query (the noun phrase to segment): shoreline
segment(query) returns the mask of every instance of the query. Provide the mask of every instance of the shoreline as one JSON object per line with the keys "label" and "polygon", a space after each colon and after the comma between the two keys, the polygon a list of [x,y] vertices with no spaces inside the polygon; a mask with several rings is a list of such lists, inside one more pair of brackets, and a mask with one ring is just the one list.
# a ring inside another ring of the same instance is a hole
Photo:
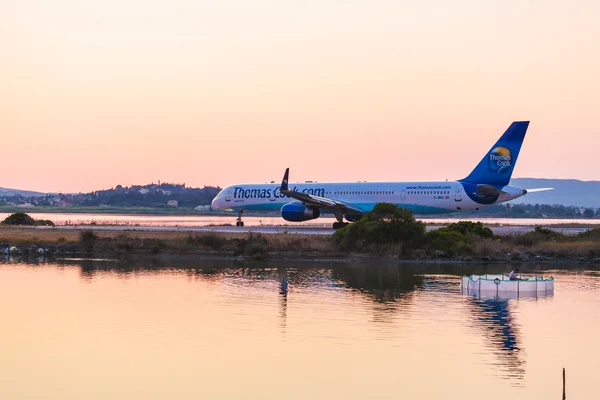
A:
{"label": "shoreline", "polygon": [[[87,214],[97,216],[130,216],[183,217],[231,217],[232,221],[238,217],[236,213],[221,211],[200,211],[189,208],[165,208],[127,207],[79,207],[75,206],[67,207],[14,207],[0,206],[0,213],[10,214],[20,212],[31,214]],[[415,218],[427,224],[435,224],[439,222],[428,222],[432,220],[475,220],[483,222],[493,220],[507,220],[562,221],[554,225],[593,226],[600,226],[600,218],[568,218],[546,217],[519,217],[497,216],[467,216],[459,213],[436,216],[415,214]],[[245,212],[243,218],[280,218],[279,214]],[[276,226],[298,226],[283,223]],[[587,221],[585,223],[572,221]]]}
{"label": "shoreline", "polygon": [[116,259],[149,257],[163,261],[193,259],[320,261],[330,262],[383,261],[421,263],[487,263],[491,264],[508,263],[537,263],[541,264],[564,263],[583,263],[600,264],[600,242],[591,240],[556,242],[551,240],[542,241],[534,246],[520,245],[512,242],[489,239],[474,239],[470,254],[446,254],[442,252],[422,249],[414,250],[411,255],[401,256],[395,248],[371,249],[366,252],[344,252],[334,246],[331,236],[276,233],[266,235],[253,233],[225,233],[181,231],[107,230],[69,230],[2,227],[0,231],[0,246],[1,250],[15,248],[4,257],[27,259],[47,258],[52,259],[85,258]]}

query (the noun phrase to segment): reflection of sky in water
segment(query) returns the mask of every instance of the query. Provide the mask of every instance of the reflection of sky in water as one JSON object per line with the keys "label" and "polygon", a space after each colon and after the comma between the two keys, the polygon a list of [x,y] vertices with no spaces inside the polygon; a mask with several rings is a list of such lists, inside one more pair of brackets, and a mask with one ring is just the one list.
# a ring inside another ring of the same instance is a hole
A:
{"label": "reflection of sky in water", "polygon": [[[76,385],[93,384],[90,377],[97,376],[108,382],[119,382],[129,398],[136,398],[134,387],[119,380],[119,371],[101,366],[125,364],[129,383],[142,380],[157,393],[171,392],[176,398],[192,398],[188,393],[215,395],[225,390],[230,397],[265,394],[261,371],[268,371],[270,392],[279,393],[293,386],[295,398],[319,398],[323,392],[350,399],[376,396],[418,398],[443,398],[448,392],[459,393],[466,388],[476,397],[524,399],[544,397],[548,379],[563,368],[577,366],[581,380],[595,369],[588,363],[598,351],[591,333],[600,328],[598,276],[593,272],[557,272],[557,294],[553,298],[500,300],[461,295],[459,276],[464,273],[459,266],[320,263],[247,263],[202,260],[185,263],[125,260],[120,263],[86,261],[40,266],[0,265],[0,301],[13,306],[6,309],[0,342],[8,351],[0,362],[0,373],[9,378],[0,390],[0,398],[12,398],[2,391],[28,382],[32,374],[39,378],[38,390],[49,389],[60,399],[68,393],[82,393],[80,388],[45,377],[42,365],[55,365],[53,348],[60,349],[62,362],[56,369],[59,376],[73,376],[82,368],[94,372],[76,380]],[[36,360],[22,370],[16,360],[23,358]],[[160,376],[169,377],[169,385],[161,386]],[[159,372],[158,362],[170,368]],[[240,382],[232,387],[229,379]]]}

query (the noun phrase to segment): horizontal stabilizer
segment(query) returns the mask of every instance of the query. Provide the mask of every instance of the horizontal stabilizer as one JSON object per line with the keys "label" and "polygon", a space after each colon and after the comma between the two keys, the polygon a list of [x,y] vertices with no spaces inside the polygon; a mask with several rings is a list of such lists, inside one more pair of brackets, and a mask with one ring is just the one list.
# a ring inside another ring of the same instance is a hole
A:
{"label": "horizontal stabilizer", "polygon": [[528,193],[542,192],[545,191],[554,190],[554,188],[534,188],[530,189],[526,189],[524,190]]}

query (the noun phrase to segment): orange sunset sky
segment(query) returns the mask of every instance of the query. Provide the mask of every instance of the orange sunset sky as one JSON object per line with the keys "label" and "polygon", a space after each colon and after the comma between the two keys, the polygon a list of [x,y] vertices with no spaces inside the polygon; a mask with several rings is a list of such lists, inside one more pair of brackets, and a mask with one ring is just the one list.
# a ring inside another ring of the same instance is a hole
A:
{"label": "orange sunset sky", "polygon": [[96,1],[54,0],[0,0],[0,80],[1,186],[44,191],[84,191],[162,180],[196,186],[279,180],[289,165],[292,180],[342,181],[427,180],[464,178],[513,120],[532,120],[514,176],[600,180],[600,3],[596,0],[566,1],[426,0],[350,1],[110,0]]}

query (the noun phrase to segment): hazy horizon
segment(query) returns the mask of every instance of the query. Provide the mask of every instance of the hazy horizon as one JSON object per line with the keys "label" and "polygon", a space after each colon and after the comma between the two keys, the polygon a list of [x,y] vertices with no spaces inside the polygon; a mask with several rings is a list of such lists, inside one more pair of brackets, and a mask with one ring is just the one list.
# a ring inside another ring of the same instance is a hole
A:
{"label": "hazy horizon", "polygon": [[440,0],[359,2],[308,1],[304,2],[171,0],[111,0],[87,3],[71,0],[17,2],[0,0],[0,51],[8,62],[0,63],[0,88],[8,95],[0,96],[0,130],[3,134],[1,165],[5,171],[0,187],[47,192],[81,192],[161,181],[185,183],[189,186],[226,186],[237,183],[279,181],[286,167],[290,167],[292,181],[396,181],[461,179],[467,175],[513,120],[527,120],[531,122],[513,177],[600,180],[596,153],[600,143],[599,99],[600,41],[600,3],[591,0],[515,2],[460,0],[450,3]]}
{"label": "hazy horizon", "polygon": [[[120,185],[124,187],[141,186],[147,186],[153,184],[159,185],[158,180],[153,182],[139,182],[126,185],[117,183],[108,187],[97,188],[87,191],[76,190],[74,191],[60,191],[58,190],[42,191],[30,188],[6,187],[0,186],[0,190],[5,190],[9,191],[11,190],[27,192],[35,192],[47,194],[53,194],[61,193],[65,194],[88,193],[96,191],[109,190],[116,188],[116,186]],[[212,185],[205,184],[189,185],[185,182],[171,181],[160,181],[160,184],[178,184],[180,185],[185,184],[186,188],[217,187],[223,189],[228,186],[218,184]],[[595,183],[600,182],[600,180],[588,180],[590,181],[567,178],[546,178],[524,177],[513,177],[512,180],[568,180],[573,180],[588,183]],[[256,181],[254,182],[237,182],[237,184],[267,183],[271,183],[271,181],[262,182]],[[336,181],[315,181],[313,182],[328,183],[336,183]],[[296,181],[292,179],[289,183],[304,183],[304,181]],[[384,182],[382,181],[369,181],[372,182]],[[279,184],[279,180],[274,182]],[[342,183],[347,181],[338,181]]]}

